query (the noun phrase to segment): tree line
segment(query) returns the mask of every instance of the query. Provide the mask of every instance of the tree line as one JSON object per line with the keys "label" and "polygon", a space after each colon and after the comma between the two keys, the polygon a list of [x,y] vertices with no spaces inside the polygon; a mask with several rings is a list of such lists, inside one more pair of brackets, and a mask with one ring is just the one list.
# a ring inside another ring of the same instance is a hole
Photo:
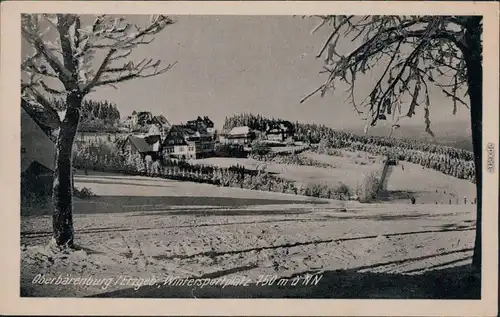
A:
{"label": "tree line", "polygon": [[[279,123],[286,121],[286,120],[279,118],[267,118],[259,114],[255,115],[250,113],[241,113],[243,114],[238,114],[228,117],[226,117],[224,122],[223,129],[226,131],[228,131],[235,127],[240,126],[248,126],[250,129],[263,132],[269,126],[275,126]],[[295,123],[294,127],[297,125]]]}
{"label": "tree line", "polygon": [[[83,100],[80,110],[80,120],[78,128],[78,131],[83,132],[115,132],[120,122],[120,113],[115,104],[106,100]],[[54,98],[49,101],[53,104],[54,108],[62,110],[66,107],[64,99]]]}
{"label": "tree line", "polygon": [[353,133],[341,131],[337,131],[330,127],[324,125],[312,124],[305,124],[299,123],[296,127],[297,138],[313,144],[318,143],[322,140],[327,139],[331,142],[332,146],[336,148],[349,147],[352,143],[370,144],[376,146],[394,147],[411,150],[418,150],[424,152],[446,155],[452,158],[470,161],[474,160],[474,156],[472,152],[467,150],[435,144],[427,143],[422,141],[403,138],[399,139],[388,137],[365,135],[358,135]]}

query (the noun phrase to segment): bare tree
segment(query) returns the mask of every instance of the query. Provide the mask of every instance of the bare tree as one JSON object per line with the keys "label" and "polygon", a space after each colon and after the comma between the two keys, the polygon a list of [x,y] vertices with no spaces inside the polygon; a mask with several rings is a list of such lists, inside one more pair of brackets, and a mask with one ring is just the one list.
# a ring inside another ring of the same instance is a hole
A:
{"label": "bare tree", "polygon": [[[53,237],[56,245],[72,247],[74,238],[72,214],[72,146],[78,126],[83,98],[98,87],[111,86],[129,80],[160,75],[171,69],[174,64],[169,64],[163,67],[160,60],[145,59],[135,62],[130,60],[130,55],[136,47],[151,43],[155,35],[175,22],[168,17],[160,15],[151,16],[147,25],[143,28],[127,22],[121,17],[101,15],[96,17],[93,22],[83,26],[83,18],[75,14],[22,14],[22,37],[32,50],[32,54],[21,63],[22,79],[21,88],[23,97],[44,107],[46,111],[59,120],[59,128],[56,145],[55,168],[53,182]],[[64,109],[56,109],[54,103],[50,102],[50,95],[65,99]],[[61,119],[58,111],[65,110]]]}
{"label": "bare tree", "polygon": [[[330,28],[331,32],[317,55],[318,58],[325,55],[325,65],[322,71],[327,77],[325,83],[301,100],[302,103],[317,92],[324,96],[327,90],[332,89],[340,82],[347,83],[350,101],[357,112],[367,120],[365,130],[392,115],[394,127],[399,127],[398,120],[403,117],[412,117],[418,107],[423,107],[426,130],[429,134],[434,135],[431,128],[429,86],[434,85],[453,101],[452,114],[456,113],[459,104],[470,108],[473,145],[475,160],[477,199],[477,221],[473,265],[479,270],[481,266],[481,192],[482,96],[482,16],[317,16],[321,22],[313,31],[326,27]],[[376,83],[360,104],[355,97],[355,89],[358,77],[373,69],[378,70]],[[338,42],[352,42],[353,50],[346,53],[339,53]],[[461,93],[469,96],[469,103],[462,99]]]}

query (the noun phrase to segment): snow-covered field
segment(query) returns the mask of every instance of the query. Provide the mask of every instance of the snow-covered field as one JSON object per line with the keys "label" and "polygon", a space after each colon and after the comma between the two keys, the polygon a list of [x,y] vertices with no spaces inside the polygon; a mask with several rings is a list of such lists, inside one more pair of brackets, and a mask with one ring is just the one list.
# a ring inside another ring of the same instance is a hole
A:
{"label": "snow-covered field", "polygon": [[[342,182],[354,190],[358,185],[362,184],[367,175],[375,171],[381,171],[383,158],[371,155],[365,152],[357,152],[341,151],[343,156],[336,156],[306,152],[300,154],[300,155],[331,165],[328,169],[311,166],[293,166],[282,164],[263,162],[247,158],[213,158],[192,160],[191,163],[198,164],[215,165],[223,167],[228,167],[238,164],[250,169],[263,168],[267,171],[279,174],[283,178],[294,181],[299,185],[314,183],[322,183],[333,185]],[[422,169],[420,165],[402,161],[398,166],[393,167],[387,182],[387,188],[389,196],[388,202],[409,203],[409,195],[415,196],[417,204],[449,204],[450,200],[453,205],[465,203],[463,198],[467,198],[467,204],[471,203],[476,196],[475,185],[467,180],[455,178],[437,171],[426,168]]]}
{"label": "snow-covered field", "polygon": [[117,278],[123,274],[136,278],[152,278],[161,281],[168,276],[185,277],[246,276],[254,282],[261,276],[269,274],[284,277],[310,272],[350,269],[355,272],[379,272],[405,274],[420,274],[427,271],[470,263],[474,239],[475,205],[395,204],[368,204],[323,200],[300,196],[254,191],[159,179],[108,174],[75,176],[75,187],[88,187],[99,197],[75,201],[74,220],[77,244],[82,250],[55,254],[46,246],[51,234],[51,218],[49,208],[22,209],[21,238],[22,248],[21,293],[30,296],[85,296],[133,287],[129,285],[112,285],[104,290],[102,286],[39,285],[32,281],[39,274],[44,274],[46,278],[93,276],[93,278]]}
{"label": "snow-covered field", "polygon": [[[239,164],[249,169],[264,168],[266,171],[279,174],[283,178],[294,181],[299,185],[306,185],[312,183],[326,183],[332,185],[342,182],[352,188],[356,188],[357,185],[361,184],[365,176],[374,171],[378,171],[382,169],[382,158],[370,156],[365,153],[361,154],[359,158],[352,153],[346,152],[346,157],[339,157],[324,155],[320,155],[308,152],[299,154],[322,162],[330,164],[331,168],[325,168],[310,166],[304,166],[281,164],[268,162],[264,162],[249,158],[226,158],[216,157],[204,159],[192,160],[191,163],[198,164],[214,165],[224,167],[228,167]],[[370,162],[369,156],[372,158]],[[353,157],[347,156],[352,155]]]}

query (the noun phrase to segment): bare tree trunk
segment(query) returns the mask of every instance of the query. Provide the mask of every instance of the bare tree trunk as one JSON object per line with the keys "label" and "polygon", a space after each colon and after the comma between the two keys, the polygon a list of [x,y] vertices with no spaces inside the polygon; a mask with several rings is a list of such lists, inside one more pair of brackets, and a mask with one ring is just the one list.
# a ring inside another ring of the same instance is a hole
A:
{"label": "bare tree trunk", "polygon": [[65,246],[72,247],[74,238],[72,212],[73,183],[72,170],[72,151],[73,143],[76,133],[80,116],[79,111],[82,99],[79,95],[69,95],[67,98],[67,108],[65,117],[61,124],[56,146],[56,161],[53,179],[53,192],[52,196],[53,204],[53,238],[58,246]]}
{"label": "bare tree trunk", "polygon": [[482,47],[481,38],[482,30],[481,21],[482,17],[472,17],[468,19],[467,31],[465,35],[465,40],[467,47],[467,52],[464,52],[464,57],[466,62],[470,103],[471,119],[471,125],[473,145],[473,149],[475,161],[475,172],[477,196],[477,218],[475,243],[472,263],[475,269],[480,273],[482,262],[482,242],[481,238],[482,226],[482,105]]}

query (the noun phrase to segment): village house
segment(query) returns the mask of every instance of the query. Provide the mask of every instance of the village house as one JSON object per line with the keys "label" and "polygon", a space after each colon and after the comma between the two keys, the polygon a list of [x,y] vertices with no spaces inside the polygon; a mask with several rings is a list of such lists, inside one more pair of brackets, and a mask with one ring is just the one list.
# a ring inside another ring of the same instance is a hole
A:
{"label": "village house", "polygon": [[162,144],[163,157],[173,157],[181,159],[192,159],[210,156],[214,151],[214,141],[212,136],[206,132],[195,130],[193,127],[185,125],[173,125],[167,134]]}
{"label": "village house", "polygon": [[163,141],[171,127],[172,126],[168,120],[162,115],[158,115],[153,117],[150,122],[148,134],[151,135],[160,135],[161,140]]}
{"label": "village house", "polygon": [[255,132],[251,130],[248,126],[238,126],[240,127],[235,127],[228,132],[229,133],[224,134],[219,137],[219,141],[222,143],[236,145],[247,145],[251,143],[256,137]]}
{"label": "village house", "polygon": [[52,182],[52,176],[55,166],[55,154],[56,148],[55,143],[51,138],[51,134],[58,124],[56,120],[48,118],[47,114],[42,112],[37,113],[23,98],[21,101],[21,181],[21,190],[22,196],[33,194],[44,196],[50,193]]}
{"label": "village house", "polygon": [[268,124],[265,131],[266,138],[268,141],[279,142],[283,142],[288,139],[288,138],[293,137],[293,124],[288,121],[279,121],[279,122]]}
{"label": "village house", "polygon": [[206,116],[204,118],[205,123],[207,127],[207,132],[213,135],[215,132],[215,126],[213,121],[211,120]]}
{"label": "village house", "polygon": [[121,124],[129,128],[133,128],[132,127],[137,125],[138,123],[138,119],[137,112],[135,111],[133,111],[131,116],[128,116],[123,119],[122,118]]}
{"label": "village house", "polygon": [[152,160],[156,160],[160,157],[161,151],[161,140],[159,135],[147,135],[143,136],[133,135],[129,135],[124,143],[122,147],[122,151],[128,153],[135,154],[139,153],[143,159],[147,156],[150,156]]}
{"label": "village house", "polygon": [[143,126],[145,126],[151,123],[153,116],[151,112],[149,111],[141,111],[136,113],[137,117],[137,124]]}
{"label": "village house", "polygon": [[138,125],[141,126],[146,126],[152,123],[154,117],[151,112],[147,111],[143,111],[137,112],[134,109],[131,116],[128,116],[124,118],[121,122],[122,125],[125,126],[130,129]]}
{"label": "village house", "polygon": [[213,135],[215,131],[215,127],[214,122],[210,120],[208,116],[203,116],[205,117],[198,116],[196,120],[191,120],[186,123],[187,126],[201,132],[201,131],[206,132],[212,135]]}

